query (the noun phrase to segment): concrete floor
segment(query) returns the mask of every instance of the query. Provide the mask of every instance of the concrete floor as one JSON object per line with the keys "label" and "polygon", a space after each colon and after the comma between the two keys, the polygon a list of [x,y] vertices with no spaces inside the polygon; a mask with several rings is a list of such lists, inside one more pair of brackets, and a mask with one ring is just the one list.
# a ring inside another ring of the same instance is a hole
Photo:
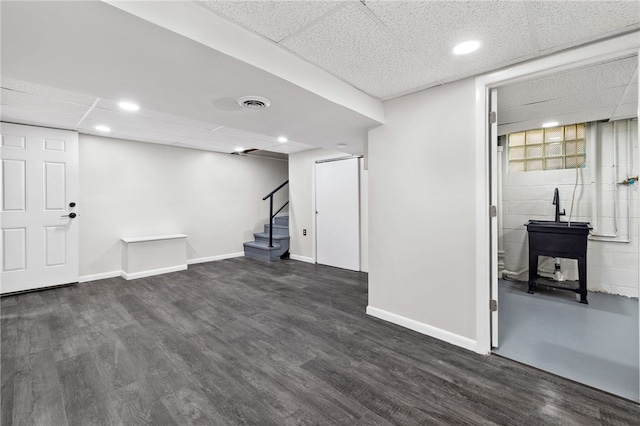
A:
{"label": "concrete floor", "polygon": [[589,306],[576,302],[575,293],[541,287],[535,295],[526,294],[527,283],[500,280],[499,287],[499,347],[494,349],[494,353],[596,388],[636,401],[640,400],[639,377],[639,342],[638,299],[592,292],[588,294]]}

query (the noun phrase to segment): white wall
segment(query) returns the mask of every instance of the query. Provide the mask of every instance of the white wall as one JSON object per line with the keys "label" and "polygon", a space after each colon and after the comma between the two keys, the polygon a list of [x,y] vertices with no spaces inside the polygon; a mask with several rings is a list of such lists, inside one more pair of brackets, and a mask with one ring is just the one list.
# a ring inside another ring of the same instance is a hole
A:
{"label": "white wall", "polygon": [[119,271],[121,267],[121,237],[187,233],[187,259],[192,260],[243,252],[243,242],[253,240],[253,232],[262,231],[262,226],[268,219],[269,203],[261,198],[287,179],[287,162],[246,157],[86,135],[79,136],[80,191],[80,275],[84,276]]}
{"label": "white wall", "polygon": [[[315,263],[315,182],[314,178],[316,161],[326,159],[343,157],[350,154],[323,149],[316,149],[289,155],[289,191],[290,203],[289,207],[290,215],[290,251],[292,258]],[[368,249],[368,207],[367,203],[368,191],[368,172],[363,169],[363,161],[360,161],[360,198],[361,202],[360,209],[361,271],[369,272]],[[303,229],[307,229],[307,235],[303,236]]]}
{"label": "white wall", "polygon": [[[638,185],[627,187],[615,184],[627,178],[627,162],[631,163],[631,176],[637,176],[638,153],[637,120],[630,123],[631,158],[627,155],[626,130],[626,120],[618,123],[618,171],[614,178],[612,166],[613,123],[599,123],[595,142],[587,140],[587,167],[579,170],[579,178],[574,205],[573,221],[591,222],[597,232],[610,234],[614,232],[614,190],[618,193],[619,201],[617,205],[619,234],[616,240],[624,240],[630,237],[630,243],[597,241],[593,239],[588,241],[587,272],[589,290],[638,297]],[[554,220],[555,207],[552,203],[554,188],[559,188],[561,208],[566,210],[567,216],[560,217],[563,222],[568,220],[575,181],[575,169],[527,172],[508,172],[508,148],[505,148],[503,171],[503,200],[505,268],[516,273],[528,267],[528,242],[525,224],[528,220]],[[562,274],[569,280],[578,280],[577,260],[561,259]],[[627,226],[627,194],[631,195],[631,230]],[[544,271],[553,271],[553,261],[547,261]],[[595,200],[591,186],[591,182],[597,182]],[[528,272],[524,272],[517,279],[527,280]],[[594,203],[596,215],[592,217],[592,207]],[[587,138],[593,134],[588,131]]]}
{"label": "white wall", "polygon": [[475,223],[475,80],[468,79],[385,102],[386,124],[369,131],[369,306],[403,318],[427,333],[450,340],[475,339],[476,328]]}

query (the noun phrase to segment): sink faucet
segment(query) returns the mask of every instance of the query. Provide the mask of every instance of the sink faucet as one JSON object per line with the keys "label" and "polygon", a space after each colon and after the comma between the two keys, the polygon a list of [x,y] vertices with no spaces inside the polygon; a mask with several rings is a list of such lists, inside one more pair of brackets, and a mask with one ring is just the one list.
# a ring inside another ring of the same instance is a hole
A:
{"label": "sink faucet", "polygon": [[553,203],[551,204],[555,205],[555,222],[560,222],[560,216],[562,216],[566,215],[565,209],[563,209],[561,213],[560,210],[560,206],[559,193],[558,188],[555,188],[554,193]]}

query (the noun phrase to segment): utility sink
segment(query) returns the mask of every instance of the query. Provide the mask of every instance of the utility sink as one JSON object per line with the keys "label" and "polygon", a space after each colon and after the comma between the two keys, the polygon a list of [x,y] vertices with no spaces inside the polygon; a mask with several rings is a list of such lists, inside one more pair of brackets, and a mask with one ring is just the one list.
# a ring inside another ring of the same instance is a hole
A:
{"label": "utility sink", "polygon": [[529,247],[529,293],[533,294],[537,288],[538,280],[537,272],[538,256],[544,256],[578,259],[579,280],[576,288],[565,285],[555,285],[547,280],[542,281],[542,284],[573,291],[580,294],[580,303],[587,304],[587,268],[586,264],[587,250],[587,238],[592,226],[587,222],[570,222],[553,221],[531,220],[526,225],[528,233]]}
{"label": "utility sink", "polygon": [[587,235],[592,228],[588,222],[571,222],[569,227],[569,222],[562,222],[538,220],[531,220],[526,224],[528,232],[539,232],[550,233]]}

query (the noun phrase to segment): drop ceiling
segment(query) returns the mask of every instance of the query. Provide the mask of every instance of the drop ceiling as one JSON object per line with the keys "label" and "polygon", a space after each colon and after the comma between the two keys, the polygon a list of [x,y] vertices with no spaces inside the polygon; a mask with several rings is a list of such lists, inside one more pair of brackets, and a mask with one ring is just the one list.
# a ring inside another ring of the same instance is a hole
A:
{"label": "drop ceiling", "polygon": [[[79,130],[83,133],[97,133],[93,127],[99,123],[112,127],[109,136],[229,152],[237,146],[287,153],[318,147],[335,149],[338,143],[347,144],[346,152],[361,153],[368,128],[380,122],[255,67],[102,2],[95,1],[63,2],[1,2],[1,44],[2,107],[0,115],[1,120]],[[237,98],[246,95],[264,96],[272,102],[267,110],[247,110],[238,105]],[[114,104],[121,99],[129,99],[141,104],[142,110],[134,114],[122,113]],[[290,142],[277,144],[278,136],[286,136]],[[193,4],[201,15],[203,9]]]}
{"label": "drop ceiling", "polygon": [[623,119],[637,117],[638,107],[638,56],[627,57],[527,79],[519,82],[506,85],[498,88],[498,131],[499,135],[519,131],[540,128],[544,122],[557,121],[561,125],[583,122]]}
{"label": "drop ceiling", "polygon": [[[640,1],[389,1],[385,0],[347,1],[218,1],[204,0],[199,3],[209,10],[254,32],[339,77],[368,94],[384,100],[466,77],[479,74],[614,35],[640,29]],[[455,44],[468,39],[481,39],[484,48],[468,56],[454,57],[449,52]]]}
{"label": "drop ceiling", "polygon": [[[77,130],[96,135],[95,124],[108,124],[114,137],[227,152],[239,146],[288,154],[316,147],[335,149],[338,144],[347,144],[346,153],[362,153],[368,129],[383,122],[383,105],[380,101],[481,73],[640,28],[640,5],[636,1],[576,2],[472,1],[468,2],[326,1],[273,1],[119,2],[110,0],[73,2],[1,2],[1,120]],[[616,83],[559,100],[555,91],[533,95],[535,84],[511,89],[521,104],[505,102],[501,113],[513,124],[535,116],[531,103],[547,102],[552,111],[560,111],[560,104],[570,102],[584,106],[595,100],[605,101],[597,115],[622,116],[637,103],[629,74],[630,64],[615,64]],[[235,99],[248,94],[270,98],[273,107],[263,111],[242,110]],[[454,57],[449,52],[454,43],[474,37],[483,40],[482,50],[468,56]],[[143,106],[137,114],[124,113],[115,104],[122,99],[133,99]],[[290,138],[286,144],[276,143],[280,134]],[[523,104],[528,95],[538,100]]]}
{"label": "drop ceiling", "polygon": [[[231,153],[237,148],[255,149],[288,154],[315,148],[315,147],[292,141],[285,143],[279,143],[276,137],[259,134],[224,126],[217,123],[200,121],[143,108],[135,113],[121,110],[115,101],[76,93],[5,77],[0,77],[0,98],[1,102],[0,115],[3,121],[75,130],[81,133],[147,142],[180,146],[204,150]],[[95,130],[97,125],[106,125],[112,130],[107,133]]]}

